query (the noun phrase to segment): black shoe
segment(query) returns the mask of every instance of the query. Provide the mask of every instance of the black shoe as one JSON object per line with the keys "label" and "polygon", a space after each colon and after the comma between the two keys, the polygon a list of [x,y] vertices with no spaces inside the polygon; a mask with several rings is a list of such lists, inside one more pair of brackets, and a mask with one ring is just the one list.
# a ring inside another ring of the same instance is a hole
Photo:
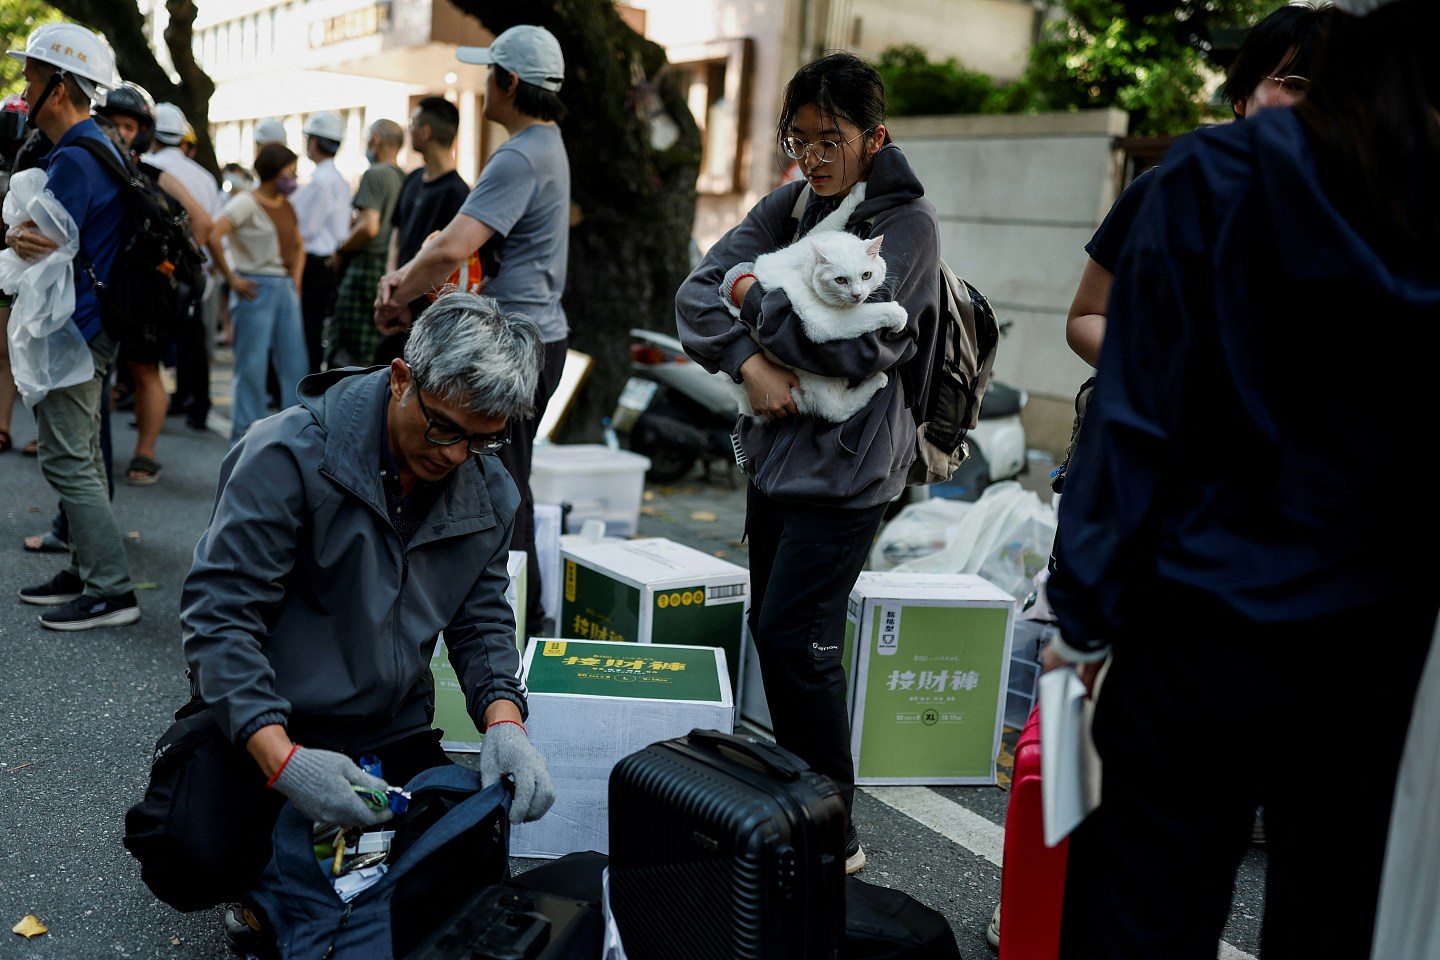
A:
{"label": "black shoe", "polygon": [[852,822],[847,829],[845,852],[845,873],[849,875],[857,873],[864,868],[867,862],[867,857],[858,839],[858,833]]}
{"label": "black shoe", "polygon": [[36,586],[21,588],[19,594],[22,601],[36,605],[53,606],[67,604],[79,598],[83,592],[83,583],[79,577],[68,570],[63,570],[45,583]]}
{"label": "black shoe", "polygon": [[40,616],[42,626],[49,629],[67,631],[79,631],[105,626],[133,624],[140,619],[141,612],[135,596],[132,591],[109,597],[99,597],[83,595]]}

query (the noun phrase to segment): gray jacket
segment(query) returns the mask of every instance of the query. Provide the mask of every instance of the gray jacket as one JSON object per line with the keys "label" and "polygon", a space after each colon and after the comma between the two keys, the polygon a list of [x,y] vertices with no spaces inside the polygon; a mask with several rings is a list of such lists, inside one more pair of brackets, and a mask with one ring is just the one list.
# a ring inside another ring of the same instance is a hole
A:
{"label": "gray jacket", "polygon": [[308,377],[300,385],[301,404],[257,424],[223,461],[214,513],[198,544],[182,594],[182,637],[192,684],[239,747],[261,726],[279,721],[306,738],[304,744],[354,753],[429,729],[434,714],[434,687],[429,662],[441,629],[477,725],[489,703],[505,697],[526,711],[512,612],[506,599],[508,551],[519,498],[509,474],[496,458],[471,458],[448,477],[428,516],[405,548],[388,518],[381,477],[382,409],[387,397],[388,371],[335,371]]}
{"label": "gray jacket", "polygon": [[[883,332],[822,344],[807,339],[784,291],[753,284],[737,321],[722,305],[717,288],[729,268],[791,243],[797,230],[792,210],[805,183],[784,185],[761,200],[740,223],[714,245],[677,292],[677,329],[688,354],[709,371],[722,370],[739,384],[739,367],[763,345],[785,364],[826,376],[860,378],[888,370],[891,380],[851,420],[838,424],[810,416],[793,416],[768,422],[739,417],[740,437],[751,482],[768,497],[860,509],[889,501],[904,487],[906,470],[915,457],[915,421],[897,369],[915,354],[920,330],[936,328],[940,310],[939,238],[935,209],[923,199],[924,190],[899,148],[891,143],[876,154],[867,182],[867,195],[847,224],[848,231],[866,238],[883,234],[887,281],[871,299],[890,298],[902,304],[910,315],[906,329],[897,333]],[[840,201],[812,196],[800,221],[803,234]]]}

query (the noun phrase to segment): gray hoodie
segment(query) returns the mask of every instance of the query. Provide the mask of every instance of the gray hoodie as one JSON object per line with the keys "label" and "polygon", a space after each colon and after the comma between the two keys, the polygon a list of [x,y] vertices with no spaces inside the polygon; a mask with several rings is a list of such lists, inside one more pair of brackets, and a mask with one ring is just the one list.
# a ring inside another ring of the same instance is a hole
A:
{"label": "gray hoodie", "polygon": [[429,729],[434,713],[434,687],[429,662],[441,629],[476,723],[490,702],[505,697],[526,711],[512,612],[506,599],[507,560],[518,495],[508,472],[496,458],[471,458],[447,477],[423,524],[405,547],[388,518],[380,471],[388,371],[347,369],[307,377],[300,385],[301,404],[257,424],[223,461],[214,513],[198,544],[182,594],[182,635],[193,686],[212,709],[223,731],[240,747],[261,725],[283,723],[307,745],[355,753]]}
{"label": "gray hoodie", "polygon": [[[915,422],[897,368],[915,354],[920,330],[937,328],[941,299],[938,228],[934,209],[923,197],[924,190],[899,148],[891,143],[876,154],[867,182],[867,195],[847,224],[848,231],[865,238],[883,234],[887,281],[871,299],[893,299],[906,308],[910,320],[905,329],[819,344],[807,339],[784,291],[752,285],[738,321],[724,308],[717,288],[730,267],[792,243],[798,229],[792,213],[804,183],[784,185],[761,200],[740,223],[714,245],[677,292],[677,328],[687,353],[709,371],[722,370],[739,384],[739,367],[763,345],[785,364],[826,376],[860,378],[888,370],[890,382],[848,421],[839,424],[804,415],[757,423],[747,416],[738,420],[750,481],[767,496],[847,508],[864,508],[891,500],[904,485],[906,470],[915,457]],[[812,196],[801,219],[803,234],[839,203]],[[749,334],[755,329],[760,345]]]}

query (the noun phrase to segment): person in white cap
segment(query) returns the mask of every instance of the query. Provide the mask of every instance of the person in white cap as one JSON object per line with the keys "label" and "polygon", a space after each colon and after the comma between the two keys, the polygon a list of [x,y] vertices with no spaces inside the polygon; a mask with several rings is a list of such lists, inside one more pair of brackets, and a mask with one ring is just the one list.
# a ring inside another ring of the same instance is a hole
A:
{"label": "person in white cap", "polygon": [[[103,327],[97,287],[107,282],[120,244],[125,205],[118,181],[77,141],[89,137],[120,154],[90,116],[91,105],[104,106],[106,91],[116,83],[113,54],[100,37],[73,23],[45,25],[30,33],[24,49],[7,52],[22,61],[29,121],[55,145],[40,163],[48,172],[48,189],[79,226],[80,251],[76,258],[73,326],[88,343],[95,367],[94,376],[77,385],[51,390],[35,407],[40,467],[47,481],[55,488],[69,521],[71,554],[68,567],[47,582],[20,590],[21,600],[51,608],[39,618],[46,628],[71,631],[136,622],[141,616],[130,578],[124,543],[110,502],[100,443],[101,394],[118,346]],[[56,246],[30,222],[11,227],[7,234],[8,246],[26,261],[38,260]]]}
{"label": "person in white cap", "polygon": [[339,279],[329,263],[350,231],[351,189],[332,161],[343,141],[344,125],[342,118],[334,112],[320,112],[311,115],[304,124],[305,152],[316,167],[308,183],[297,192],[292,201],[299,223],[306,253],[301,290],[301,301],[309,372],[320,372],[324,359],[323,334],[325,321],[330,313]]}
{"label": "person in white cap", "polygon": [[[1247,853],[1255,808],[1264,805],[1267,858],[1260,954],[1267,957],[1369,958],[1390,812],[1403,740],[1440,607],[1437,511],[1397,503],[1395,477],[1375,468],[1415,442],[1413,419],[1380,416],[1353,391],[1349,370],[1383,368],[1387,408],[1419,412],[1434,409],[1433,355],[1419,344],[1440,322],[1440,122],[1440,5],[1430,0],[1337,0],[1302,101],[1189,134],[1170,147],[1118,255],[1097,378],[1058,508],[1057,563],[1046,588],[1062,634],[1046,657],[1092,688],[1100,659],[1111,657],[1094,705],[1092,736],[1103,764],[1100,805],[1069,839],[1060,957],[1113,959],[1215,957],[1233,901],[1237,869]],[[1392,946],[1376,957],[1435,957],[1434,948]],[[1423,909],[1434,918],[1434,887]],[[1434,838],[1421,855],[1434,864]],[[1434,769],[1433,739],[1423,761]]]}
{"label": "person in white cap", "polygon": [[256,153],[265,145],[271,143],[279,143],[286,146],[286,132],[282,121],[274,117],[267,117],[256,122],[253,136]]}
{"label": "person in white cap", "polygon": [[484,117],[505,127],[510,137],[490,158],[458,215],[410,261],[383,278],[377,292],[375,320],[387,335],[409,325],[409,302],[430,292],[478,249],[484,273],[483,293],[498,300],[505,309],[525,313],[540,326],[545,344],[545,358],[532,416],[512,422],[510,443],[500,455],[523,495],[515,527],[514,548],[528,553],[528,614],[532,622],[541,623],[540,570],[534,543],[533,499],[529,482],[532,447],[536,428],[559,381],[567,352],[569,327],[561,301],[566,281],[570,216],[570,164],[559,126],[566,110],[558,94],[564,81],[565,63],[558,39],[542,26],[518,25],[502,32],[490,47],[461,47],[456,54],[462,62],[491,65],[484,96]]}

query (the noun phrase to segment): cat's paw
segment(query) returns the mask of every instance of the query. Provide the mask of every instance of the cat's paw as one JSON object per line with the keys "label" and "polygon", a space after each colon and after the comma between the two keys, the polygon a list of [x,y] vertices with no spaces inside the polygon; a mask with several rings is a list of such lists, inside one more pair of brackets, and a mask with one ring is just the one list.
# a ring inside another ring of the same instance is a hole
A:
{"label": "cat's paw", "polygon": [[904,330],[908,323],[908,313],[903,306],[896,302],[889,302],[883,305],[887,308],[881,313],[886,321],[885,328],[893,332],[899,332]]}

